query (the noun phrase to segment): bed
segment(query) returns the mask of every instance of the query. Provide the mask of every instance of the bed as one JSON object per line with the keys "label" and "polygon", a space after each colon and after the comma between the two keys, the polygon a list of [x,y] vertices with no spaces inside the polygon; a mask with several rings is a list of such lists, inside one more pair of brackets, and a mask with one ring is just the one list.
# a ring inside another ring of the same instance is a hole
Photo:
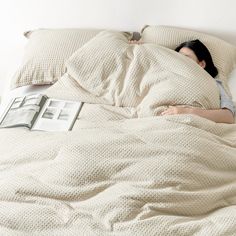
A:
{"label": "bed", "polygon": [[[221,39],[201,32],[168,26],[145,26],[139,33],[109,30],[73,29],[40,29],[24,33],[29,41],[23,64],[13,76],[11,87],[20,94],[39,92],[55,98],[84,101],[85,103],[71,132],[51,132],[33,131],[23,128],[10,128],[0,129],[0,235],[137,235],[236,235],[236,181],[235,177],[236,165],[236,124],[217,123],[198,116],[189,114],[161,116],[161,112],[169,106],[191,106],[206,109],[219,109],[219,92],[214,81],[208,73],[187,58],[174,51],[174,47],[184,40],[199,38],[209,47],[219,72],[219,77],[229,95],[235,99],[233,77],[228,84],[228,79],[236,64],[236,47]],[[129,40],[141,38],[143,44],[130,44]]]}

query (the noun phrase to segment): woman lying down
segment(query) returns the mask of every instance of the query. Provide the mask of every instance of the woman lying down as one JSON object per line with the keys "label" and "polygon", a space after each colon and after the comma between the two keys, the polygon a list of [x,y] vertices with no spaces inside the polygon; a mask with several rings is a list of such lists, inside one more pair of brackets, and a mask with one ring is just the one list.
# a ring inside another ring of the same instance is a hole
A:
{"label": "woman lying down", "polygon": [[[194,114],[208,119],[218,123],[227,123],[231,124],[234,123],[234,118],[236,110],[234,105],[231,99],[227,94],[224,89],[221,80],[215,79],[216,82],[219,89],[220,95],[220,105],[221,109],[213,109],[209,110],[198,108],[189,107],[171,106],[160,114],[163,115],[186,114]],[[196,62],[200,66],[204,69],[214,78],[218,75],[218,71],[214,64],[210,53],[206,46],[202,42],[198,40],[189,41],[182,43],[174,50],[188,57]],[[135,41],[131,41],[131,43],[137,43],[139,44],[143,42]]]}

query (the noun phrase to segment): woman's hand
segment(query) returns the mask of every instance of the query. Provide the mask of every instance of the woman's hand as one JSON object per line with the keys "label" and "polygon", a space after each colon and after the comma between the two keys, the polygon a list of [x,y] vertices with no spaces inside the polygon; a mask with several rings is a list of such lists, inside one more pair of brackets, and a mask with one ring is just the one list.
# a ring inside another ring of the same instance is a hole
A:
{"label": "woman's hand", "polygon": [[223,109],[208,110],[200,108],[186,107],[175,106],[171,106],[161,113],[161,115],[166,115],[185,114],[192,114],[197,115],[204,118],[208,119],[217,123],[224,123],[233,124],[234,122],[234,117],[232,112],[228,109],[223,108]]}
{"label": "woman's hand", "polygon": [[188,107],[174,106],[169,106],[166,110],[161,113],[161,115],[168,115],[183,114],[191,114],[192,112],[192,108]]}

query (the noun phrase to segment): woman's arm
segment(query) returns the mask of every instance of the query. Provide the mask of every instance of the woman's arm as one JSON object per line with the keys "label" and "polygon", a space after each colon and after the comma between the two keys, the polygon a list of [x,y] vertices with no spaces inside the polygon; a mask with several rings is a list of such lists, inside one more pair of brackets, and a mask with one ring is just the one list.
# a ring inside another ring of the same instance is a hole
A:
{"label": "woman's arm", "polygon": [[233,124],[234,122],[234,117],[232,112],[228,109],[224,109],[208,110],[203,109],[199,108],[185,107],[174,106],[170,106],[170,107],[161,113],[161,115],[165,115],[184,114],[192,114],[200,116],[213,121],[217,123],[226,123]]}

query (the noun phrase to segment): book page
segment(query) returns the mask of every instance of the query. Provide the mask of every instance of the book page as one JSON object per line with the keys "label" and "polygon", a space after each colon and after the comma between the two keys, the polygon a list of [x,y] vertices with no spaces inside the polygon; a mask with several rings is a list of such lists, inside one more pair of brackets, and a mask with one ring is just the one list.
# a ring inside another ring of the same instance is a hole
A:
{"label": "book page", "polygon": [[21,97],[17,97],[12,100],[10,105],[9,105],[7,110],[4,115],[1,121],[0,127],[12,127],[25,126],[29,128],[31,128],[32,125],[37,116],[38,112],[39,114],[41,104],[44,99],[43,98],[44,96],[40,94],[32,94],[34,95],[29,95]]}
{"label": "book page", "polygon": [[29,110],[30,109],[21,108],[14,111],[11,109],[6,115],[4,119],[1,124],[2,127],[9,127],[20,126],[24,126],[31,127],[31,122],[33,118],[37,112],[35,109]]}
{"label": "book page", "polygon": [[83,103],[81,102],[68,101],[56,99],[48,99],[46,102],[32,128],[32,130],[56,131],[66,131],[71,130],[74,123],[78,115]]}

